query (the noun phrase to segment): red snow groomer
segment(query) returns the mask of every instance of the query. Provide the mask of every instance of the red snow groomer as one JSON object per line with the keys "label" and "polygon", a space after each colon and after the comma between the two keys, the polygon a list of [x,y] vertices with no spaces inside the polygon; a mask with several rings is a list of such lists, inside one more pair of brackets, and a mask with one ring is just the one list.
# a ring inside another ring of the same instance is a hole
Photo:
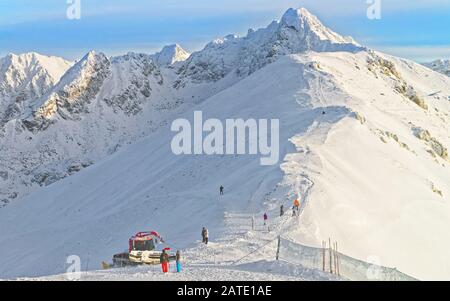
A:
{"label": "red snow groomer", "polygon": [[[118,266],[120,267],[129,265],[152,264],[160,264],[160,256],[163,250],[170,251],[170,248],[165,248],[161,249],[159,246],[165,242],[158,233],[154,231],[149,232],[139,232],[137,233],[129,239],[129,247],[128,252],[121,253],[113,255],[113,266]],[[169,253],[169,260],[175,260],[175,255]]]}

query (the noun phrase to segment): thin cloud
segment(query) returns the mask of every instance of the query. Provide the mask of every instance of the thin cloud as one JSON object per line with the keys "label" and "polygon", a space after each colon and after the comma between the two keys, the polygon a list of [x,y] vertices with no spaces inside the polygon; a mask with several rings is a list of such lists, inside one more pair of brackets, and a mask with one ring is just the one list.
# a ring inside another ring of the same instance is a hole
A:
{"label": "thin cloud", "polygon": [[443,58],[446,59],[450,59],[450,45],[438,46],[431,46],[373,46],[374,49],[396,56],[414,60],[420,62],[429,62],[434,60]]}
{"label": "thin cloud", "polygon": [[[71,21],[66,19],[67,2],[63,0],[2,0],[0,6],[0,44],[5,52],[42,51],[76,57],[91,49],[104,50],[115,54],[124,53],[130,50],[153,51],[163,46],[166,41],[182,43],[192,50],[197,50],[212,39],[230,33],[245,34],[250,27],[255,28],[264,27],[275,19],[280,19],[284,11],[290,7],[305,7],[318,16],[327,26],[344,35],[351,35],[363,44],[400,56],[420,60],[448,56],[450,52],[446,47],[418,47],[427,44],[448,44],[445,28],[435,22],[446,22],[449,17],[438,12],[450,11],[450,0],[381,0],[383,19],[379,22],[367,21],[366,14],[368,5],[367,0],[226,0],[221,1],[201,0],[131,0],[127,1],[109,0],[81,0],[82,8],[81,20]],[[422,19],[423,24],[404,22],[408,16],[418,17],[426,10],[429,19]],[[396,45],[413,45],[410,47]]]}
{"label": "thin cloud", "polygon": [[[193,18],[206,15],[215,16],[247,12],[255,13],[260,12],[270,12],[277,16],[289,7],[305,7],[322,16],[346,16],[365,15],[369,5],[367,0],[279,0],[230,0],[222,1],[200,0],[130,0],[126,2],[117,0],[99,0],[93,1],[81,0],[82,16],[89,17],[123,14],[136,14],[159,18],[184,17],[188,15]],[[66,1],[57,2],[46,0],[37,1],[15,0],[3,0],[1,6],[5,12],[0,14],[2,21],[9,23],[18,17],[23,23],[29,18],[35,21],[36,19],[47,20],[57,17],[64,17],[67,6]],[[424,9],[450,9],[450,0],[381,0],[382,12],[386,13]],[[13,8],[18,12],[13,13]]]}

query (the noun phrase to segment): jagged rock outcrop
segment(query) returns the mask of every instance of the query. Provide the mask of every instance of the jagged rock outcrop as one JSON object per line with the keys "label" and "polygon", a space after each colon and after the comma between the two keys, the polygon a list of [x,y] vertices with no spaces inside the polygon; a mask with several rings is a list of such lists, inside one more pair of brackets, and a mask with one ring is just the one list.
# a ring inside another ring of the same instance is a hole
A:
{"label": "jagged rock outcrop", "polygon": [[58,82],[61,77],[70,67],[72,63],[58,57],[49,57],[32,52],[19,55],[10,54],[5,57],[0,59],[0,126],[10,120],[18,117],[25,112],[29,112],[33,105],[33,101],[42,96],[47,92]]}
{"label": "jagged rock outcrop", "polygon": [[[26,99],[29,104],[26,110],[19,110],[14,118],[8,118],[0,129],[0,200],[5,204],[31,190],[35,187],[46,186],[72,174],[119,149],[121,145],[132,142],[138,137],[152,131],[152,121],[143,116],[137,116],[146,108],[151,111],[151,106],[172,100],[152,96],[164,87],[164,79],[162,72],[149,55],[130,53],[117,57],[108,58],[102,53],[92,52],[87,54],[64,74],[56,84],[49,81],[42,91],[41,97]],[[156,115],[153,120],[159,120]],[[142,124],[140,129],[136,124]]]}
{"label": "jagged rock outcrop", "polygon": [[414,134],[418,139],[422,140],[428,144],[431,148],[432,149],[427,151],[433,156],[438,156],[445,160],[449,160],[447,148],[439,141],[434,137],[432,136],[428,130],[418,127],[416,127],[412,129]]}
{"label": "jagged rock outcrop", "polygon": [[[305,9],[288,9],[279,22],[275,21],[265,28],[257,30],[250,30],[245,37],[230,35],[207,44],[205,48],[190,55],[178,45],[167,46],[154,55],[132,53],[110,58],[101,53],[90,52],[73,66],[63,60],[56,60],[60,64],[67,67],[63,72],[38,67],[46,61],[36,54],[30,56],[30,63],[22,64],[22,71],[7,71],[1,78],[23,78],[14,90],[12,84],[0,86],[1,90],[16,95],[10,91],[26,91],[18,94],[23,96],[11,114],[2,114],[7,110],[0,109],[0,117],[4,117],[0,124],[0,199],[5,203],[22,196],[38,187],[47,185],[73,174],[115,152],[124,145],[129,144],[166,124],[168,116],[190,105],[196,104],[221,91],[228,88],[247,76],[287,55],[310,52],[364,52],[365,48],[357,44],[353,39],[341,36],[327,28],[314,16]],[[399,84],[405,83],[395,68],[395,64],[385,60],[374,60],[374,66]],[[305,63],[305,68],[315,72],[324,72],[318,62]],[[357,116],[362,124],[366,124],[365,115]],[[4,109],[7,102],[3,101],[0,105]],[[23,73],[33,76],[18,76]],[[2,70],[6,70],[3,59]]]}
{"label": "jagged rock outcrop", "polygon": [[164,80],[161,72],[150,56],[143,54],[130,53],[126,55],[112,58],[113,78],[122,78],[120,88],[113,93],[104,97],[103,101],[113,108],[115,113],[121,111],[128,115],[135,115],[142,111],[144,102],[152,95],[152,86],[158,85],[160,86],[164,84]]}
{"label": "jagged rock outcrop", "polygon": [[172,44],[174,45],[169,45],[164,47],[161,51],[152,55],[151,56],[151,57],[158,66],[169,66],[174,64],[178,62],[182,62],[189,58],[190,54],[186,51],[179,45],[177,44]]}
{"label": "jagged rock outcrop", "polygon": [[110,75],[110,62],[104,54],[100,53],[90,52],[81,60],[71,68],[67,72],[61,79],[59,83],[48,93],[40,99],[32,115],[25,118],[24,123],[25,127],[31,131],[35,131],[44,129],[57,118],[69,120],[79,120],[83,114],[89,113],[88,106],[95,98],[107,77]]}
{"label": "jagged rock outcrop", "polygon": [[221,39],[217,39],[210,43],[202,50],[192,54],[188,60],[178,70],[179,74],[196,82],[211,81],[217,81],[233,72],[238,76],[246,76],[274,61],[282,55],[305,52],[310,50],[319,52],[330,51],[358,51],[364,49],[351,38],[341,36],[327,28],[313,15],[305,9],[288,9],[280,21],[274,21],[267,27],[256,31],[250,30],[245,38],[234,35],[228,35]]}

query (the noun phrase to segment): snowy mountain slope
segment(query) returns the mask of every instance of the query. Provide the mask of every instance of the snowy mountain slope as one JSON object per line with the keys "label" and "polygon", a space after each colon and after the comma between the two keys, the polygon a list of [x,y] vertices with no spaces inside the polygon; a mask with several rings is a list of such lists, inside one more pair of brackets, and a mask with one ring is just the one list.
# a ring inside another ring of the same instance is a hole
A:
{"label": "snowy mountain slope", "polygon": [[[130,268],[97,271],[82,273],[80,279],[82,281],[210,281],[214,278],[214,281],[247,281],[250,279],[254,281],[333,281],[340,280],[337,276],[317,270],[306,269],[302,267],[279,261],[261,261],[248,265],[241,265],[236,267],[232,267],[220,265],[193,265],[189,264],[185,265],[182,273],[176,273],[172,264],[169,268],[170,272],[165,275],[160,272],[159,266]],[[66,281],[72,279],[74,275],[68,274],[61,274],[52,276],[33,278],[18,278],[17,280],[24,281]]]}
{"label": "snowy mountain slope", "polygon": [[164,47],[161,51],[152,55],[151,56],[151,57],[155,63],[159,66],[165,66],[172,65],[177,62],[181,62],[186,60],[190,55],[189,53],[184,50],[181,46],[177,44],[172,44],[174,45],[169,45]]}
{"label": "snowy mountain slope", "polygon": [[[443,258],[450,247],[445,241],[450,211],[448,200],[450,189],[446,180],[450,175],[448,158],[431,155],[432,143],[417,137],[417,127],[428,130],[431,136],[447,147],[450,143],[447,127],[450,110],[448,101],[425,98],[428,108],[424,109],[395,88],[405,83],[418,88],[416,94],[422,95],[439,88],[450,95],[450,80],[416,64],[371,52],[352,53],[334,52],[300,54],[281,58],[193,108],[203,111],[204,118],[280,118],[280,165],[260,166],[258,156],[175,156],[170,149],[171,134],[168,127],[163,127],[137,143],[121,150],[98,163],[10,205],[0,212],[0,226],[5,230],[0,238],[1,244],[16,247],[0,251],[2,277],[43,275],[63,272],[65,259],[68,254],[77,254],[94,269],[113,253],[125,249],[128,236],[138,230],[157,229],[178,249],[209,251],[198,243],[199,229],[206,224],[210,229],[212,246],[225,262],[239,259],[259,245],[250,229],[240,233],[247,239],[237,239],[231,244],[221,242],[224,237],[235,235],[238,228],[224,222],[227,214],[255,215],[257,221],[266,209],[269,213],[271,222],[278,225],[268,238],[282,234],[304,243],[319,245],[321,240],[330,237],[338,241],[344,253],[366,260],[371,255],[377,256],[381,264],[395,267],[420,279],[446,279],[450,276],[447,262]],[[280,204],[288,208],[296,194],[305,195],[304,176],[315,182],[303,204],[304,212],[298,221],[288,219],[284,226],[278,215]],[[275,245],[247,260],[274,259]],[[219,197],[216,188],[225,185],[225,196]],[[35,247],[32,251],[24,251],[29,243]],[[192,119],[192,110],[181,115]]]}
{"label": "snowy mountain slope", "polygon": [[[289,10],[280,22],[250,34],[245,38],[228,38],[215,46],[209,45],[176,68],[160,68],[151,64],[146,55],[130,55],[112,60],[93,52],[71,69],[57,86],[40,99],[41,107],[54,103],[52,113],[29,116],[29,122],[49,122],[49,126],[34,132],[22,128],[23,120],[10,120],[5,127],[0,147],[8,145],[1,151],[2,177],[10,186],[3,185],[1,190],[22,188],[25,194],[0,211],[0,245],[15,247],[0,249],[0,277],[37,276],[64,272],[66,256],[73,254],[81,256],[84,269],[97,269],[100,262],[125,249],[128,237],[138,230],[158,230],[175,248],[183,248],[190,261],[203,264],[212,248],[226,266],[281,234],[299,242],[319,246],[322,240],[331,237],[339,242],[341,252],[366,260],[373,255],[384,265],[391,266],[420,279],[450,279],[449,264],[445,257],[450,247],[446,232],[449,219],[449,148],[450,79],[418,64],[364,49],[350,41],[340,39],[321,27],[303,10]],[[171,150],[170,121],[178,117],[193,119],[193,110],[202,110],[205,118],[280,118],[280,163],[273,166],[260,166],[259,156],[175,156]],[[297,195],[302,197],[302,215],[299,220],[278,216],[281,203],[288,209]],[[258,224],[265,210],[270,214],[271,233],[249,230],[250,217],[254,214]],[[250,264],[260,260],[273,260],[276,245],[270,244],[244,261]],[[199,230],[206,225],[210,229],[212,244],[206,248],[198,242]],[[40,181],[54,184],[30,192],[31,180],[38,173]],[[273,45],[282,50],[271,59],[264,59],[264,52]],[[142,89],[148,80],[151,90],[151,97],[141,97]],[[93,69],[88,76],[69,76],[82,74],[86,65]],[[217,190],[220,185],[225,185],[225,196],[219,198]],[[283,33],[290,38],[270,44]],[[299,28],[312,28],[305,37]],[[250,46],[250,42],[256,44],[244,52],[242,45]],[[139,137],[144,137],[134,144],[125,146]],[[318,49],[304,48],[303,42]],[[321,53],[304,50],[329,50]],[[243,217],[229,221],[228,216]],[[297,21],[292,21],[290,15],[297,15]],[[48,173],[49,166],[57,172]]]}
{"label": "snowy mountain slope", "polygon": [[178,99],[173,98],[165,85],[162,73],[148,55],[130,54],[109,59],[100,53],[90,52],[65,73],[59,82],[41,97],[34,101],[34,107],[29,111],[23,111],[19,118],[9,120],[0,130],[0,171],[3,176],[0,182],[0,198],[5,204],[41,186],[48,185],[77,171],[112,153],[122,145],[129,143],[138,137],[152,131],[164,119],[163,112],[179,106]]}
{"label": "snowy mountain slope", "polygon": [[441,59],[428,63],[423,64],[427,67],[431,68],[433,70],[444,74],[448,76],[450,76],[450,60],[445,60]]}
{"label": "snowy mountain slope", "polygon": [[324,26],[319,20],[305,9],[301,8],[296,10],[292,9],[287,10],[279,22],[275,21],[265,28],[254,31],[250,29],[246,37],[239,37],[235,35],[228,35],[222,39],[218,39],[208,44],[202,51],[193,53],[178,71],[181,75],[180,84],[184,84],[183,77],[187,76],[197,82],[216,81],[223,78],[232,73],[239,77],[245,76],[274,61],[280,56],[308,51],[348,51],[355,52],[363,49],[353,39],[340,36]]}
{"label": "snowy mountain slope", "polygon": [[[386,266],[396,267],[401,271],[421,279],[450,279],[450,263],[446,258],[450,245],[442,242],[449,237],[446,230],[450,211],[449,162],[447,150],[436,156],[433,145],[418,135],[418,129],[430,132],[434,139],[448,148],[450,136],[448,127],[450,104],[445,97],[437,98],[425,96],[437,90],[443,91],[443,95],[450,95],[448,78],[437,75],[414,63],[378,54],[394,63],[397,73],[409,84],[417,88],[419,94],[423,96],[429,108],[425,110],[394,89],[398,85],[396,76],[382,74],[387,70],[372,73],[363,62],[367,59],[340,54],[323,54],[312,56],[324,72],[332,74],[343,90],[353,97],[345,102],[356,112],[361,124],[350,119],[340,121],[331,130],[324,132],[319,125],[310,129],[308,135],[293,139],[297,149],[309,155],[295,155],[294,167],[301,165],[303,170],[307,170],[315,185],[305,210],[300,228],[292,233],[292,237],[308,244],[320,245],[320,238],[330,237],[339,242],[342,252],[367,261],[375,260]],[[323,102],[336,104],[336,98],[328,97]],[[317,90],[323,89],[323,82],[317,81]]]}
{"label": "snowy mountain slope", "polygon": [[[233,39],[231,43],[214,42],[190,56],[176,44],[164,47],[161,52],[151,55],[130,53],[119,57],[108,58],[102,53],[90,52],[67,71],[55,85],[38,98],[32,96],[26,110],[20,110],[0,127],[0,207],[37,189],[70,175],[112,153],[122,146],[150,133],[169,120],[171,115],[184,110],[231,86],[248,75],[285,54],[314,50],[319,51],[355,51],[363,49],[350,38],[341,37],[324,26],[305,9],[289,9],[279,22],[274,22],[266,28],[250,33],[247,37]],[[199,77],[213,80],[199,81]],[[231,39],[227,37],[223,41]]]}
{"label": "snowy mountain slope", "polygon": [[52,86],[58,82],[61,77],[68,69],[73,64],[61,58],[44,56],[36,53],[26,53],[20,55],[10,54],[5,57],[0,59],[0,126],[7,121],[16,117],[23,111],[26,111],[32,105],[29,101],[39,97],[46,93]]}
{"label": "snowy mountain slope", "polygon": [[[1,211],[2,244],[14,241],[19,244],[31,239],[36,243],[32,252],[42,259],[29,257],[17,264],[16,260],[17,252],[10,249],[2,249],[0,258],[4,259],[0,273],[3,277],[25,275],[44,275],[63,271],[60,263],[65,260],[66,254],[79,254],[84,262],[88,253],[92,263],[110,259],[111,253],[127,248],[124,244],[131,232],[140,229],[156,229],[162,232],[166,239],[181,247],[189,245],[198,239],[198,230],[206,223],[212,229],[220,229],[223,212],[230,206],[244,206],[258,187],[269,185],[264,183],[264,177],[271,183],[281,174],[277,166],[261,167],[258,159],[245,156],[235,157],[226,156],[222,158],[194,156],[186,157],[173,155],[170,149],[171,132],[165,126],[138,143],[122,149],[106,159],[69,177],[40,190],[44,194],[36,198],[35,194],[13,202]],[[297,106],[291,94],[282,94],[283,87],[277,88],[276,78],[283,78],[287,82],[283,85],[288,91],[304,85],[302,79],[291,75],[301,71],[301,66],[296,66],[286,59],[281,68],[276,68],[268,78],[265,73],[254,79],[248,78],[197,107],[205,111],[205,116],[225,117],[229,115],[271,117],[273,107],[260,95],[269,95],[272,100],[289,107],[283,114],[298,117],[294,113]],[[221,182],[227,187],[234,187],[235,194],[218,199],[216,191]],[[314,120],[308,110],[304,121],[294,125],[293,130],[299,131]],[[257,88],[245,99],[236,96],[242,94],[242,88],[255,84]],[[177,223],[183,215],[191,217],[187,223]],[[32,232],[20,230],[26,225],[35,225]],[[254,111],[255,98],[261,104],[259,113]],[[212,240],[217,235],[215,230],[211,232]],[[258,172],[267,176],[255,177]],[[234,107],[236,112],[227,112]],[[42,215],[45,207],[48,214]],[[15,224],[10,223],[12,219],[16,220]],[[34,212],[31,217],[24,217]]]}

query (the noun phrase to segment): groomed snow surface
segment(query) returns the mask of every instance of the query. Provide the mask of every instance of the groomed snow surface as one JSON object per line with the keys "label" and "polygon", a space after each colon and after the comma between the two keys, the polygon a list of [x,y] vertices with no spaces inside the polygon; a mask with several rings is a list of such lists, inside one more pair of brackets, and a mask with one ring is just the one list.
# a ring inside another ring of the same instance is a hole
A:
{"label": "groomed snow surface", "polygon": [[339,280],[339,278],[327,273],[322,272],[315,270],[310,270],[294,265],[280,261],[260,261],[251,264],[233,267],[212,265],[185,265],[181,273],[177,273],[174,269],[174,264],[170,266],[169,273],[165,274],[161,273],[160,266],[154,266],[127,268],[90,272],[82,272],[78,274],[67,274],[36,278],[18,278],[15,280],[62,281],[70,280],[89,281],[322,281]]}
{"label": "groomed snow surface", "polygon": [[[322,47],[317,28],[309,38],[318,52],[307,51],[289,55],[284,47],[279,57],[240,77],[233,71],[249,69],[242,50],[229,37],[226,47],[210,45],[201,53],[191,55],[186,64],[201,69],[206,55],[211,66],[218,62],[214,54],[231,51],[232,65],[222,65],[218,73],[225,77],[207,83],[198,81],[210,75],[208,67],[202,76],[183,73],[179,90],[168,90],[167,85],[153,91],[160,99],[193,99],[168,115],[140,139],[106,156],[98,156],[96,163],[50,185],[38,188],[0,210],[0,278],[36,277],[66,273],[68,255],[79,255],[85,279],[107,280],[150,279],[230,280],[241,279],[331,280],[331,275],[282,262],[274,262],[278,234],[301,244],[318,247],[329,238],[338,242],[342,253],[366,261],[375,258],[380,265],[392,267],[421,280],[450,279],[450,233],[450,162],[443,148],[449,148],[450,78],[415,63],[356,47],[343,44],[341,49],[329,41]],[[193,119],[193,111],[202,111],[204,118],[280,119],[280,162],[272,166],[260,166],[260,156],[238,155],[174,155],[170,147],[174,133],[170,131],[171,121],[176,118]],[[126,250],[128,238],[137,231],[155,230],[161,233],[172,248],[182,250],[185,266],[183,274],[162,276],[157,266],[90,272],[101,268],[101,261],[111,261],[112,254]],[[268,33],[275,28],[289,37],[297,27],[281,28],[271,24],[262,36],[257,31],[250,34],[256,43],[260,37],[266,46]],[[139,121],[158,115],[145,109],[131,123],[135,133],[139,131]],[[300,217],[290,217],[292,202],[298,196],[302,200]],[[198,242],[203,225],[209,228],[211,244],[205,246]],[[107,141],[88,140],[103,154]],[[268,212],[270,231],[262,225],[262,214]],[[64,123],[63,129],[69,133],[69,126],[81,120],[71,120]],[[109,82],[99,92],[109,95],[105,90],[114,85]],[[112,126],[112,122],[105,122],[111,115],[100,115],[104,123]],[[225,196],[219,196],[219,185],[225,186]],[[280,205],[285,207],[286,215],[279,218]],[[150,74],[153,87],[159,72]],[[95,115],[87,114],[82,120],[94,120]],[[252,215],[256,222],[256,230],[251,229]],[[314,18],[306,16],[310,23],[318,26]],[[63,279],[63,275],[39,279]],[[113,73],[118,83],[122,73]],[[285,21],[292,24],[290,11]],[[168,69],[161,72],[175,77]],[[96,109],[100,112],[104,109],[100,104]],[[56,123],[51,131],[59,130]]]}
{"label": "groomed snow surface", "polygon": [[[98,266],[97,262],[84,262],[83,272],[77,273],[69,273],[33,278],[18,278],[14,280],[31,280],[48,281],[59,280],[100,281],[104,280],[113,281],[162,281],[166,280],[217,281],[246,281],[250,280],[273,281],[339,281],[344,279],[335,275],[315,269],[309,269],[297,264],[293,264],[283,260],[275,260],[277,236],[299,222],[299,217],[293,217],[288,211],[283,217],[279,217],[264,226],[262,221],[254,220],[253,229],[251,221],[254,216],[243,214],[226,214],[224,218],[224,235],[206,245],[197,240],[190,248],[182,251],[182,269],[181,273],[176,272],[175,264],[171,261],[168,274],[163,274],[160,265],[117,268],[113,268],[104,270],[90,271],[89,264]],[[178,246],[169,243],[173,250]]]}

